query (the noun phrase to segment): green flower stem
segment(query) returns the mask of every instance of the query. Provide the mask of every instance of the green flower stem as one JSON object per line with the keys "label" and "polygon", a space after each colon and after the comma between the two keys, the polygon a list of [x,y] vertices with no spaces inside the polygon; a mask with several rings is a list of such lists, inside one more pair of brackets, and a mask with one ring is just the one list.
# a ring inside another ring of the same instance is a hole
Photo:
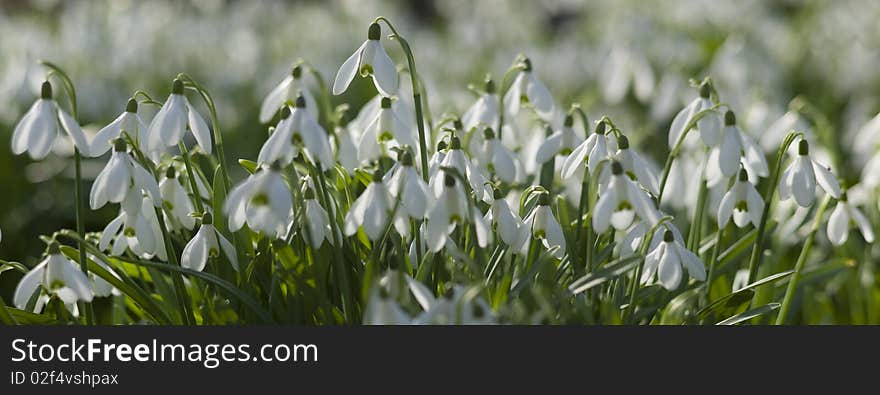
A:
{"label": "green flower stem", "polygon": [[413,104],[415,108],[415,113],[419,137],[419,146],[423,180],[428,182],[428,162],[426,140],[424,125],[424,119],[422,109],[422,94],[423,90],[420,86],[413,53],[406,39],[400,35],[388,19],[382,16],[375,18],[376,24],[380,21],[384,22],[389,28],[394,33],[388,37],[391,39],[396,39],[404,52],[407,58],[413,94]]}
{"label": "green flower stem", "polygon": [[498,93],[498,121],[496,131],[497,137],[499,141],[502,139],[504,119],[505,110],[504,105],[504,98],[506,90],[510,88],[504,89],[508,84],[509,79],[517,72],[523,70],[525,66],[522,62],[522,56],[521,54],[516,57],[513,65],[505,72],[500,83]]}
{"label": "green flower stem", "polygon": [[662,204],[662,200],[670,171],[673,162],[678,156],[684,141],[690,131],[693,130],[699,120],[707,114],[725,105],[724,103],[717,103],[713,107],[701,111],[694,116],[686,125],[684,130],[666,160],[661,178],[659,195],[657,197],[658,205]]}
{"label": "green flower stem", "polygon": [[190,191],[192,194],[192,199],[198,214],[202,214],[206,213],[195,177],[195,174],[193,170],[189,153],[184,143],[180,142],[178,146],[182,157],[189,181]]}
{"label": "green flower stem", "polygon": [[815,235],[819,229],[825,212],[831,200],[831,196],[826,196],[823,201],[817,209],[813,225],[809,233],[796,262],[794,272],[791,277],[781,306],[775,324],[780,325],[785,324],[789,313],[792,301],[796,292],[803,268],[814,243]]}
{"label": "green flower stem", "polygon": [[[75,173],[75,216],[77,232],[85,240],[84,207],[82,191],[83,187],[80,147],[75,147],[74,151]],[[61,79],[65,91],[69,99],[70,111],[74,120],[78,123],[78,113],[76,92],[72,81],[66,73],[58,66],[48,61],[40,61],[39,63],[49,69],[51,73],[57,76]],[[81,311],[85,312],[86,323],[89,325],[95,325],[94,311],[91,303],[79,302],[78,304]],[[78,247],[80,258],[80,269],[88,276],[89,272],[86,260],[86,255],[84,245],[81,241]]]}
{"label": "green flower stem", "polygon": [[757,231],[756,237],[751,254],[749,262],[749,275],[747,283],[750,284],[756,280],[757,270],[761,263],[764,239],[764,235],[770,214],[771,204],[779,183],[781,176],[781,168],[787,151],[789,147],[798,137],[802,137],[804,133],[796,132],[790,132],[784,140],[777,154],[777,158],[771,178],[772,182],[767,185],[767,189],[763,197],[765,204],[761,219]]}
{"label": "green flower stem", "polygon": [[708,197],[708,190],[707,183],[701,175],[700,188],[698,193],[696,209],[692,220],[687,242],[687,248],[692,251],[696,251],[700,243],[703,221],[703,215]]}
{"label": "green flower stem", "polygon": [[2,297],[0,297],[0,322],[4,325],[18,325],[18,323],[15,319],[9,312],[6,304]]}
{"label": "green flower stem", "polygon": [[716,240],[709,258],[708,263],[707,261],[708,271],[707,278],[705,282],[705,295],[707,301],[711,290],[711,286],[715,272],[715,268],[718,256],[719,256],[725,232],[725,228],[719,227],[716,234]]}

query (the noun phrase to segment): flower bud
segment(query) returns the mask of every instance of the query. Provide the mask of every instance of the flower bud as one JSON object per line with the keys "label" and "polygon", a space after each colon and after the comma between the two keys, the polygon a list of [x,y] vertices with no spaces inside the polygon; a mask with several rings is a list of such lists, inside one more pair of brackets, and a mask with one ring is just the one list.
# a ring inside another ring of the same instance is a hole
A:
{"label": "flower bud", "polygon": [[295,103],[295,107],[298,108],[306,108],[306,102],[302,94],[300,93],[299,93],[296,99]]}

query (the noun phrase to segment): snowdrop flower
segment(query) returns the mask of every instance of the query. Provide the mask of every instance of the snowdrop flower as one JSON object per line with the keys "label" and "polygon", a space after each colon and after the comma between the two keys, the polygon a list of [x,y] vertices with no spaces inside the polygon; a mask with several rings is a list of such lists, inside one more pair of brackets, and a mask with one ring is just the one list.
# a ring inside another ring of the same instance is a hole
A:
{"label": "snowdrop flower", "polygon": [[361,163],[366,163],[385,155],[388,149],[404,145],[408,145],[411,147],[416,147],[416,138],[413,134],[413,128],[409,125],[401,120],[391,108],[391,99],[384,96],[381,100],[381,106],[379,112],[362,133],[358,147],[358,158]]}
{"label": "snowdrop flower", "polygon": [[653,226],[659,221],[660,215],[647,194],[636,185],[624,172],[623,166],[619,162],[613,161],[611,167],[612,176],[608,186],[601,195],[596,205],[592,219],[592,224],[597,233],[604,233],[610,225],[619,230],[624,230],[630,226],[636,214],[644,221]]}
{"label": "snowdrop flower", "polygon": [[456,186],[456,178],[452,175],[448,174],[444,174],[442,191],[438,197],[434,206],[428,216],[426,235],[426,244],[431,252],[437,252],[441,250],[445,244],[448,237],[455,228],[457,224],[465,223],[468,206],[465,195],[461,188]]}
{"label": "snowdrop flower", "polygon": [[446,156],[447,144],[446,142],[441,140],[437,144],[436,150],[429,159],[428,164],[429,173],[429,177],[434,178],[438,171]]}
{"label": "snowdrop flower", "polygon": [[522,249],[528,238],[531,235],[529,226],[525,224],[511,208],[507,200],[501,195],[499,190],[495,190],[494,195],[494,199],[485,217],[486,220],[495,224],[496,230],[502,241],[511,247],[511,251],[518,251]]}
{"label": "snowdrop flower", "polygon": [[562,259],[565,253],[566,243],[562,229],[549,206],[549,194],[543,194],[539,197],[537,206],[523,221],[529,228],[533,237],[541,240],[543,245],[558,259]]}
{"label": "snowdrop flower", "polygon": [[294,107],[291,109],[285,106],[280,113],[281,118],[275,130],[265,142],[258,156],[258,163],[267,164],[277,163],[282,166],[288,166],[303,148],[310,161],[321,166],[325,170],[331,168],[335,163],[328,136],[325,130],[320,126],[315,118],[307,110],[307,103],[301,94],[296,100]]}
{"label": "snowdrop flower", "polygon": [[115,139],[114,144],[114,151],[108,163],[95,179],[90,192],[90,207],[94,210],[101,208],[108,202],[115,203],[121,203],[126,200],[140,202],[141,195],[146,192],[157,207],[160,207],[162,200],[158,184],[151,174],[143,167],[135,161],[127,151],[127,145],[123,139]]}
{"label": "snowdrop flower", "polygon": [[147,126],[138,114],[138,102],[132,97],[127,103],[124,112],[113,121],[98,132],[92,142],[90,148],[90,156],[95,157],[99,157],[108,151],[113,145],[113,140],[118,139],[123,131],[130,134],[130,137],[136,141],[143,151],[148,151],[146,145]]}
{"label": "snowdrop flower", "polygon": [[380,41],[381,29],[378,23],[373,22],[368,28],[368,39],[342,64],[336,76],[333,87],[333,95],[339,95],[346,91],[351,82],[358,73],[363,77],[372,77],[375,86],[381,95],[389,97],[397,93],[398,87],[398,76],[396,67],[382,46]]}
{"label": "snowdrop flower", "polygon": [[710,98],[711,94],[711,86],[707,81],[700,85],[700,92],[699,97],[695,99],[679,112],[673,119],[668,136],[668,144],[670,148],[674,148],[683,134],[688,123],[699,113],[706,110],[711,110],[698,120],[695,127],[699,132],[702,140],[706,146],[713,147],[721,144],[721,119],[717,111],[712,110],[713,104]]}
{"label": "snowdrop flower", "polygon": [[464,129],[469,131],[474,128],[493,126],[498,122],[498,98],[494,81],[488,78],[485,85],[485,93],[481,95],[479,99],[465,112],[461,120]]}
{"label": "snowdrop flower", "polygon": [[855,223],[857,227],[862,234],[866,242],[871,243],[874,241],[874,235],[872,225],[859,209],[850,204],[847,197],[847,193],[843,191],[835,208],[831,214],[827,226],[827,235],[832,244],[836,246],[843,245],[846,241],[851,223]]}
{"label": "snowdrop flower", "polygon": [[182,252],[180,263],[182,267],[196,271],[203,271],[209,258],[214,258],[219,257],[221,251],[229,260],[233,268],[237,271],[239,268],[235,249],[230,242],[221,233],[217,231],[213,224],[213,216],[209,213],[205,213],[202,217],[202,223],[198,231],[192,239],[187,243]]}
{"label": "snowdrop flower", "polygon": [[398,210],[404,213],[409,217],[420,219],[425,217],[429,209],[433,204],[433,195],[429,193],[428,186],[414,167],[414,160],[412,154],[408,149],[401,154],[400,165],[392,173],[387,182],[390,195],[395,198],[400,198],[400,203],[403,210]]}
{"label": "snowdrop flower", "polygon": [[705,281],[706,275],[704,264],[700,258],[683,246],[680,242],[676,240],[672,231],[666,230],[662,242],[645,257],[644,269],[640,281],[645,284],[651,281],[656,275],[662,286],[670,291],[675,290],[681,282],[683,275],[682,266],[686,270],[689,276],[699,281]]}
{"label": "snowdrop flower", "polygon": [[354,170],[360,164],[357,157],[358,149],[355,143],[356,139],[351,129],[347,127],[337,126],[334,133],[338,138],[335,140],[331,140],[333,147],[334,154],[340,164],[351,174],[353,174]]}
{"label": "snowdrop flower", "polygon": [[333,245],[333,234],[331,229],[329,215],[317,201],[315,197],[313,189],[307,188],[303,195],[303,204],[305,208],[304,218],[305,222],[304,226],[308,226],[309,243],[315,248],[319,248],[325,239]]}
{"label": "snowdrop flower", "polygon": [[159,188],[162,198],[162,204],[165,209],[164,213],[167,223],[171,224],[173,228],[179,229],[181,227],[192,230],[195,224],[195,219],[191,215],[195,210],[189,196],[177,177],[176,170],[173,166],[169,166],[164,177],[159,184]]}
{"label": "snowdrop flower", "polygon": [[530,59],[527,58],[522,60],[522,67],[504,98],[504,102],[507,112],[512,115],[518,114],[521,105],[525,103],[531,104],[539,116],[545,120],[550,120],[553,115],[555,107],[552,96],[546,86],[534,76]]}
{"label": "snowdrop flower", "polygon": [[863,169],[861,176],[861,184],[868,188],[874,188],[880,186],[880,152],[879,152],[870,158]]}
{"label": "snowdrop flower", "polygon": [[606,126],[605,122],[599,122],[596,127],[595,131],[583,142],[576,148],[571,153],[565,160],[561,169],[561,174],[563,178],[569,178],[581,169],[586,160],[590,173],[594,173],[598,167],[598,163],[607,158],[614,152],[617,151],[618,145],[616,139],[611,135],[606,135]]}
{"label": "snowdrop flower", "polygon": [[[477,199],[482,200],[491,197],[491,188],[486,186],[487,180],[468,158],[461,148],[461,143],[459,137],[453,136],[450,140],[449,149],[446,153],[441,163],[441,167],[451,167],[457,170],[460,174],[466,178]],[[442,191],[443,184],[439,182],[439,178],[440,174],[435,174],[430,183],[435,196],[439,196]]]}
{"label": "snowdrop flower", "polygon": [[655,77],[650,65],[645,57],[639,52],[634,49],[623,46],[617,46],[611,52],[602,66],[599,78],[600,89],[604,98],[608,103],[615,104],[624,99],[632,82],[635,97],[642,102],[648,102],[654,91]]}
{"label": "snowdrop flower", "polygon": [[12,151],[16,156],[27,152],[33,160],[40,160],[46,157],[54,145],[59,134],[59,122],[61,127],[73,141],[76,148],[85,155],[91,151],[85,135],[76,120],[61,108],[53,98],[51,82],[46,81],[42,83],[41,96],[30,108],[14,128],[12,140]]}
{"label": "snowdrop flower", "polygon": [[190,103],[184,94],[184,83],[178,79],[173,79],[171,93],[166,101],[150,123],[146,138],[147,151],[151,153],[159,152],[166,147],[176,146],[181,142],[188,125],[197,143],[206,154],[212,154],[212,138],[210,129],[202,117]]}
{"label": "snowdrop flower", "polygon": [[[659,176],[655,167],[634,149],[630,149],[628,138],[621,134],[617,140],[619,149],[614,157],[618,160],[623,167],[624,171],[628,176],[636,181],[654,195],[659,195]],[[609,171],[607,167],[603,169],[601,179],[604,186]]]}
{"label": "snowdrop flower", "polygon": [[[94,297],[105,297],[113,295],[116,296],[123,294],[118,289],[101,277],[97,276],[91,271],[88,276],[90,280],[90,285],[93,291]],[[122,280],[105,262],[90,254],[88,254],[88,258],[108,272],[117,279]],[[73,315],[77,317],[77,314]]]}
{"label": "snowdrop flower", "polygon": [[516,178],[516,166],[513,153],[497,138],[492,128],[488,127],[483,132],[484,140],[481,154],[480,163],[481,167],[489,174],[494,174],[502,181],[506,183],[513,183]]}
{"label": "snowdrop flower", "polygon": [[571,154],[573,149],[581,143],[581,138],[574,133],[573,126],[573,116],[569,114],[564,118],[563,126],[560,130],[554,133],[545,140],[538,149],[536,156],[536,163],[542,164],[548,161],[557,155],[567,155]]}
{"label": "snowdrop flower", "polygon": [[474,297],[474,293],[467,288],[458,284],[453,285],[440,297],[436,298],[423,286],[419,287],[425,290],[417,293],[414,286],[419,283],[410,280],[410,287],[424,311],[413,320],[414,325],[448,325],[452,324],[471,325],[484,325],[497,323],[497,319],[492,312],[491,307],[483,299]]}
{"label": "snowdrop flower", "polygon": [[304,97],[307,110],[316,118],[319,116],[317,104],[312,94],[307,88],[302,77],[303,69],[302,65],[297,64],[292,68],[291,73],[282,80],[267,96],[263,101],[261,105],[259,117],[260,122],[265,124],[271,120],[278,110],[285,106],[288,101],[294,101],[300,94]]}
{"label": "snowdrop flower", "polygon": [[739,227],[744,227],[750,222],[756,227],[758,227],[764,210],[764,201],[753,185],[748,180],[748,176],[745,169],[741,169],[737,180],[727,193],[723,197],[718,209],[717,220],[719,228],[724,228],[727,224],[732,216],[735,224]]}
{"label": "snowdrop flower", "polygon": [[103,231],[97,247],[103,251],[110,249],[110,254],[114,256],[120,256],[128,249],[137,256],[147,259],[157,256],[161,260],[168,260],[164,242],[164,237],[159,224],[153,202],[150,198],[137,196],[123,203],[120,214],[109,223]]}
{"label": "snowdrop flower", "polygon": [[724,115],[725,126],[723,130],[723,138],[719,147],[717,148],[719,152],[717,162],[713,161],[709,165],[717,166],[725,179],[734,176],[740,167],[741,156],[744,159],[743,164],[754,174],[760,177],[767,177],[769,173],[768,165],[762,151],[755,141],[749,136],[742,132],[736,125],[736,119],[735,114],[729,110]]}
{"label": "snowdrop flower", "polygon": [[370,297],[364,312],[364,318],[363,323],[366,325],[404,325],[411,324],[412,320],[403,310],[384,287],[375,287]]}
{"label": "snowdrop flower", "polygon": [[290,190],[280,173],[280,168],[277,164],[267,167],[263,167],[240,184],[231,190],[224,205],[224,209],[229,219],[229,229],[234,232],[242,228],[245,223],[252,229],[273,237],[284,234],[292,212],[292,199]]}
{"label": "snowdrop flower", "polygon": [[809,156],[809,145],[807,140],[802,139],[799,143],[798,156],[782,175],[778,189],[780,200],[786,200],[793,196],[798,205],[805,207],[812,205],[815,199],[817,182],[829,195],[835,198],[840,198],[841,191],[838,181],[829,169],[818,163]]}
{"label": "snowdrop flower", "polygon": [[384,232],[389,220],[389,214],[391,210],[390,194],[386,186],[382,180],[382,175],[377,172],[373,174],[372,182],[368,185],[366,189],[351,206],[344,220],[344,233],[348,236],[354,235],[361,226],[368,237],[372,242],[378,240]]}
{"label": "snowdrop flower", "polygon": [[49,294],[56,296],[65,304],[72,304],[78,301],[91,302],[94,295],[88,277],[80,270],[79,266],[61,254],[58,244],[54,241],[49,245],[46,258],[27,273],[19,282],[14,293],[14,305],[20,309],[25,309],[32,295],[41,287]]}

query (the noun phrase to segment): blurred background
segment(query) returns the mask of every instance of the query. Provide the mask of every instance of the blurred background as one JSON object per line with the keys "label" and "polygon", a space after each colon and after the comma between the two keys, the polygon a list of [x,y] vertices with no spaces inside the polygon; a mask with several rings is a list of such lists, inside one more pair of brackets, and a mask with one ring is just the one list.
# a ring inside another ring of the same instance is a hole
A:
{"label": "blurred background", "polygon": [[[725,102],[732,104],[747,132],[757,136],[786,111],[789,101],[800,94],[808,98],[829,120],[845,147],[853,146],[855,132],[880,110],[880,23],[880,2],[873,0],[812,1],[722,1],[704,0],[650,2],[625,0],[405,1],[350,0],[320,1],[76,1],[38,0],[30,1],[0,1],[0,149],[0,259],[33,264],[45,248],[38,236],[74,226],[73,170],[69,143],[56,146],[55,154],[40,162],[11,155],[9,142],[14,125],[38,95],[44,72],[34,66],[39,58],[49,60],[64,68],[77,86],[80,122],[94,132],[117,116],[134,90],[142,89],[164,100],[171,80],[179,71],[189,73],[212,93],[216,101],[229,159],[255,158],[266,131],[257,119],[260,102],[267,92],[289,72],[291,63],[301,58],[317,67],[330,84],[338,67],[366,37],[367,25],[378,15],[387,16],[411,43],[435,118],[444,112],[461,113],[475,100],[467,85],[480,86],[487,73],[499,78],[519,52],[530,56],[537,76],[547,84],[559,106],[581,102],[594,119],[608,114],[634,141],[658,159],[666,155],[666,136],[671,118],[694,93],[687,80],[712,76]],[[354,87],[332,104],[350,103],[355,110],[374,94],[370,85],[357,78]],[[109,207],[87,214],[88,231],[100,231],[117,210]],[[19,276],[10,272],[0,276],[0,294],[8,300]],[[93,178],[107,159],[85,161],[85,178]],[[385,46],[398,64],[406,62],[397,45],[386,41]],[[858,170],[865,158],[854,156],[852,167]],[[859,173],[842,171],[845,177],[857,177]]]}

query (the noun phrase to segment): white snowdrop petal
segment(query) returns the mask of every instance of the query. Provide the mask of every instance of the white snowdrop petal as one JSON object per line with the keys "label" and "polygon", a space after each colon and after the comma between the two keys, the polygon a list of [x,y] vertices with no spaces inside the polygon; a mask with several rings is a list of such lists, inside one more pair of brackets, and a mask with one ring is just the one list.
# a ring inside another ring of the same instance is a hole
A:
{"label": "white snowdrop petal", "polygon": [[810,160],[815,175],[814,177],[816,182],[830,195],[835,198],[840,198],[841,193],[841,189],[837,179],[831,172],[830,169],[813,160]]}
{"label": "white snowdrop petal", "polygon": [[203,118],[193,106],[188,102],[186,102],[187,115],[188,123],[197,143],[208,156],[212,153],[212,143],[211,130]]}
{"label": "white snowdrop petal", "polygon": [[682,270],[680,260],[677,251],[673,248],[667,248],[661,257],[658,266],[658,277],[664,288],[671,291],[677,288],[682,279]]}
{"label": "white snowdrop petal", "polygon": [[288,96],[293,79],[292,75],[288,75],[274,88],[270,92],[263,101],[260,108],[259,119],[261,123],[265,123],[269,122],[278,110],[282,107]]}
{"label": "white snowdrop petal", "polygon": [[46,267],[46,260],[45,260],[33,268],[21,278],[15,289],[13,297],[13,303],[17,309],[25,310],[30,299],[40,286],[43,279]]}
{"label": "white snowdrop petal", "polygon": [[838,246],[843,244],[847,239],[850,220],[849,213],[844,202],[839,202],[830,215],[827,225],[827,235],[832,244]]}
{"label": "white snowdrop petal", "polygon": [[375,43],[375,49],[372,61],[373,71],[373,80],[378,91],[384,96],[389,97],[395,95],[398,90],[398,75],[396,67],[394,63],[390,58],[378,40],[371,40],[370,43]]}
{"label": "white snowdrop petal", "polygon": [[368,42],[364,42],[341,66],[337,73],[333,86],[333,95],[339,95],[346,91],[351,82],[354,78],[358,71],[360,64],[361,54]]}
{"label": "white snowdrop petal", "polygon": [[860,230],[866,242],[873,243],[874,239],[874,232],[871,224],[864,214],[858,209],[854,207],[850,207],[850,211],[853,220],[856,224]]}

